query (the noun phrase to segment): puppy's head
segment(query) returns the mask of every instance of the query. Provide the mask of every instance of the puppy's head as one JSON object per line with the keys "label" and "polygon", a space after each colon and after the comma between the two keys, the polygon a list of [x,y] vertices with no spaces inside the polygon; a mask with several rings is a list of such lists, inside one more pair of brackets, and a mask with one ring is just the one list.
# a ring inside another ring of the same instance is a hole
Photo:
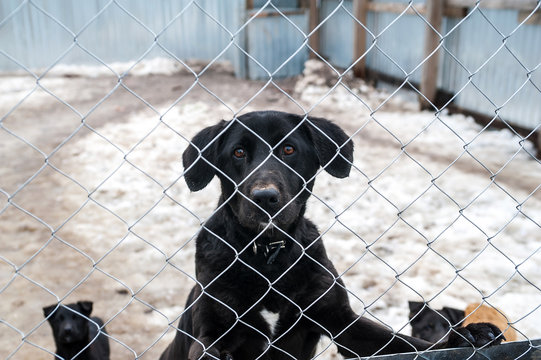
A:
{"label": "puppy's head", "polygon": [[63,306],[53,305],[43,308],[44,316],[49,322],[52,328],[55,341],[58,344],[69,344],[79,342],[84,340],[88,340],[88,321],[85,317],[89,317],[92,310],[92,302],[88,301],[79,301],[79,302]]}
{"label": "puppy's head", "polygon": [[319,168],[323,167],[331,175],[342,178],[349,175],[353,156],[353,145],[346,134],[336,125],[325,119],[301,116],[279,112],[264,111],[245,114],[231,121],[224,121],[200,131],[192,140],[190,145],[183,154],[183,162],[185,169],[185,180],[192,191],[202,190],[216,174],[220,179],[222,187],[222,199],[232,210],[241,225],[255,230],[264,228],[270,223],[285,230],[303,214],[306,201],[313,186],[315,176]]}
{"label": "puppy's head", "polygon": [[410,312],[409,317],[412,330],[412,336],[417,337],[432,342],[436,342],[447,339],[450,328],[460,322],[464,317],[464,311],[447,307],[445,307],[440,310],[434,310],[429,307],[423,302],[418,302],[410,301],[409,304]]}

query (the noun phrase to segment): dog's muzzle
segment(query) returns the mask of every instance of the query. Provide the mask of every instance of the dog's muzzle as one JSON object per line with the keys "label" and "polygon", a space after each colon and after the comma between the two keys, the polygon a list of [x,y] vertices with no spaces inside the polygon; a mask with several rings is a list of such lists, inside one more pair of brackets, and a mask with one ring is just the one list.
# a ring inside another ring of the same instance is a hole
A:
{"label": "dog's muzzle", "polygon": [[268,185],[266,186],[261,186],[255,187],[251,190],[250,195],[250,199],[257,205],[272,215],[280,210],[281,204],[281,196],[279,190],[273,185]]}

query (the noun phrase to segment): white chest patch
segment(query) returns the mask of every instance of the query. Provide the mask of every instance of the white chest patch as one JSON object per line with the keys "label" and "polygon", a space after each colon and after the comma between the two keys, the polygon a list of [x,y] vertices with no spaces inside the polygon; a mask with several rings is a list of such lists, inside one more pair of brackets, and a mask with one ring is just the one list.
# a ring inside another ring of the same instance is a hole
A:
{"label": "white chest patch", "polygon": [[276,326],[279,319],[279,313],[271,312],[264,308],[264,309],[260,311],[260,314],[267,323],[268,324],[271,331],[271,334],[274,335],[275,333]]}

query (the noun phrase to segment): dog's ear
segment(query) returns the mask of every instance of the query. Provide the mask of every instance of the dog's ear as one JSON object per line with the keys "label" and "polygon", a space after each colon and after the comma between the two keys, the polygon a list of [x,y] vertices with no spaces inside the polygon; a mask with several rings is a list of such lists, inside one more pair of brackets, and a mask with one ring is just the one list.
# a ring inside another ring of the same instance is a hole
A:
{"label": "dog's ear", "polygon": [[423,309],[424,303],[425,302],[412,301],[408,301],[410,312],[409,316],[410,320],[412,318]]}
{"label": "dog's ear", "polygon": [[54,312],[57,307],[57,305],[49,305],[51,306],[44,307],[43,310],[44,317],[48,319],[48,321],[51,321],[54,317],[54,315],[50,317],[49,316]]}
{"label": "dog's ear", "polygon": [[224,128],[227,122],[222,120],[221,122],[213,126],[207,127],[196,134],[183,154],[183,165],[186,170],[185,175],[185,180],[191,191],[198,191],[204,188],[212,179],[216,172],[215,168],[207,162],[214,164],[216,162],[217,150],[216,140],[202,152],[201,152]]}
{"label": "dog's ear", "polygon": [[[343,178],[349,175],[353,159],[353,143],[341,128],[328,120],[322,118],[308,117],[308,128],[321,166],[330,174],[339,178]],[[341,152],[337,155],[338,150]]]}
{"label": "dog's ear", "polygon": [[89,301],[78,301],[77,304],[79,306],[81,314],[82,314],[87,317],[89,317],[92,311],[93,307],[93,302]]}
{"label": "dog's ear", "polygon": [[464,319],[465,313],[463,310],[456,309],[448,307],[443,307],[441,311],[442,314],[449,320],[452,325],[455,325]]}

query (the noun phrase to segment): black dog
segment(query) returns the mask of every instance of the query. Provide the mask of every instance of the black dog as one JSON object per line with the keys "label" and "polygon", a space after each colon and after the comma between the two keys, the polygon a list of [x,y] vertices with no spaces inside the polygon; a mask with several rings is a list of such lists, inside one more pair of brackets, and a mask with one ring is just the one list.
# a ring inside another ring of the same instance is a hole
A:
{"label": "black dog", "polygon": [[[322,118],[304,117],[286,113],[266,111],[249,113],[204,129],[196,135],[183,155],[186,182],[192,191],[202,190],[216,174],[221,182],[221,194],[216,212],[206,221],[196,241],[196,274],[198,283],[191,292],[175,338],[159,359],[309,359],[314,355],[316,345],[322,334],[331,337],[342,355],[352,357],[427,349],[433,345],[423,340],[394,333],[389,329],[352,312],[344,284],[327,256],[323,243],[315,225],[304,217],[306,202],[312,190],[315,177],[320,167],[335,177],[343,178],[348,176],[352,165],[353,145],[346,134],[336,125]],[[474,325],[452,342],[440,345],[483,345],[501,333],[491,326]],[[276,313],[276,324],[267,323],[263,314]]]}
{"label": "black dog", "polygon": [[437,342],[448,338],[449,329],[457,325],[460,326],[460,322],[464,319],[464,311],[448,307],[443,307],[442,309],[438,310],[431,309],[422,302],[409,301],[409,306],[410,312],[409,317],[412,330],[412,336],[417,337],[432,342]]}
{"label": "black dog", "polygon": [[56,354],[64,359],[71,359],[78,355],[75,359],[88,360],[108,360],[110,351],[108,339],[102,320],[97,317],[89,317],[92,311],[92,307],[93,303],[89,301],[80,301],[76,303],[65,305],[53,305],[43,308],[45,319],[46,317],[52,327],[56,348]]}

